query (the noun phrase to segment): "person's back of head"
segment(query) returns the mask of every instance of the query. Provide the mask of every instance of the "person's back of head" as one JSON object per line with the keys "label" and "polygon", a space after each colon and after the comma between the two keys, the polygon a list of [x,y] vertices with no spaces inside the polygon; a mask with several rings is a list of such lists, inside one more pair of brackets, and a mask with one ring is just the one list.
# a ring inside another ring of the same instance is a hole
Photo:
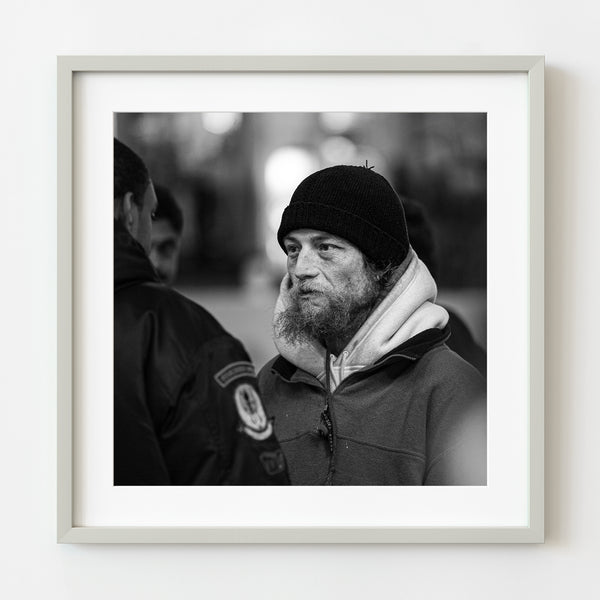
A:
{"label": "person's back of head", "polygon": [[149,252],[150,248],[150,239],[153,213],[156,207],[156,198],[148,170],[142,159],[130,148],[115,138],[114,143],[114,219],[122,224],[137,241]]}

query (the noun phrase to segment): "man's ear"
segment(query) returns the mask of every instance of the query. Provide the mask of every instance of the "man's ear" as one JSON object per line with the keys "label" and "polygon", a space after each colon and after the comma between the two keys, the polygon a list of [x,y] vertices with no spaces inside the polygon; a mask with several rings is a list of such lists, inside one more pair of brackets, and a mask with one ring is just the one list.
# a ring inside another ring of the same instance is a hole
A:
{"label": "man's ear", "polygon": [[123,196],[122,209],[122,213],[123,218],[122,222],[130,233],[132,232],[134,225],[136,216],[134,212],[133,192],[128,192]]}

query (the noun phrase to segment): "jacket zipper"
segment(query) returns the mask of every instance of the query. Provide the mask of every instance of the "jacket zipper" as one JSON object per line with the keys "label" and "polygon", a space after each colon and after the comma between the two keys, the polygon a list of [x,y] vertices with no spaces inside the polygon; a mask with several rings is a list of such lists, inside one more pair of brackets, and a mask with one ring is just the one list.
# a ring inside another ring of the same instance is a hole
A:
{"label": "jacket zipper", "polygon": [[[326,378],[325,382],[326,392],[325,408],[322,414],[322,418],[327,430],[327,439],[329,447],[330,455],[327,477],[326,476],[325,485],[333,485],[333,479],[335,472],[335,465],[338,433],[333,399],[333,394],[331,391],[331,353],[327,349],[326,358]],[[373,365],[363,370],[362,373],[372,370],[380,366],[393,356],[408,359],[414,362],[417,357],[403,354],[391,355],[384,361],[378,365]],[[352,374],[342,380],[336,388],[337,392],[354,374]],[[340,371],[343,374],[344,363],[349,353],[343,352]]]}
{"label": "jacket zipper", "polygon": [[331,354],[327,350],[326,357],[326,402],[325,409],[323,413],[323,419],[327,428],[328,436],[327,434],[330,454],[329,465],[325,485],[333,485],[333,478],[335,471],[335,465],[337,441],[337,424],[335,418],[335,413],[333,399],[333,394],[331,391]]}

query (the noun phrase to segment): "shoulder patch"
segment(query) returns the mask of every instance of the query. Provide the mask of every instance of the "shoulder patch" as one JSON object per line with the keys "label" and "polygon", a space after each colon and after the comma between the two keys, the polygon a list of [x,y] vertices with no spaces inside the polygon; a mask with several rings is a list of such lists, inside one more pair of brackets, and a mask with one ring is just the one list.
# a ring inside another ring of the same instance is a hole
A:
{"label": "shoulder patch", "polygon": [[252,363],[248,361],[237,361],[229,364],[217,372],[214,376],[214,378],[221,387],[224,388],[237,379],[244,377],[255,377],[255,371]]}
{"label": "shoulder patch", "polygon": [[237,410],[245,432],[251,437],[256,440],[264,440],[272,434],[272,423],[268,420],[257,391],[251,384],[243,383],[235,388],[234,394],[234,398]]}

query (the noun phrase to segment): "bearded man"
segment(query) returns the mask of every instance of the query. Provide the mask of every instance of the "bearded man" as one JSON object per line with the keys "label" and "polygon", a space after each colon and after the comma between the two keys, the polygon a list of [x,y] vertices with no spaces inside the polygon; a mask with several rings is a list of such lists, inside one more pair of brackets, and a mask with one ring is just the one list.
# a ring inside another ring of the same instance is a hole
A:
{"label": "bearded man", "polygon": [[283,214],[277,241],[287,254],[287,274],[282,281],[274,318],[274,339],[279,353],[259,373],[259,385],[266,409],[275,419],[275,431],[286,457],[293,485],[486,485],[486,417],[485,382],[478,372],[445,345],[450,333],[447,310],[435,304],[437,288],[431,275],[410,246],[402,203],[386,179],[369,168],[340,165],[315,172],[300,183]]}

